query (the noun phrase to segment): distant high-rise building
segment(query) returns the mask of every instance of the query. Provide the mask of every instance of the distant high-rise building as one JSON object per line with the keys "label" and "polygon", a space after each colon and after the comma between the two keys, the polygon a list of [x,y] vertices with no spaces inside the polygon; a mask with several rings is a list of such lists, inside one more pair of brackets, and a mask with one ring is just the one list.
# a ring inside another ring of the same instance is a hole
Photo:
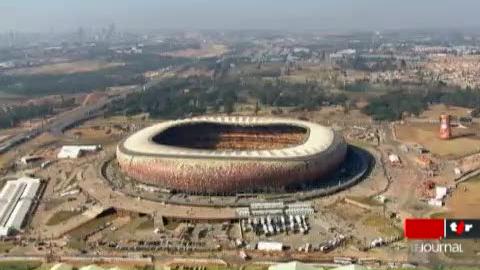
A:
{"label": "distant high-rise building", "polygon": [[16,42],[16,35],[14,31],[10,31],[8,35],[8,44],[10,47],[14,45]]}
{"label": "distant high-rise building", "polygon": [[79,27],[76,34],[76,38],[79,43],[81,43],[85,42],[85,31],[83,27]]}
{"label": "distant high-rise building", "polygon": [[116,33],[116,29],[115,24],[113,24],[113,23],[109,25],[106,35],[106,39],[109,41],[110,41],[114,38]]}

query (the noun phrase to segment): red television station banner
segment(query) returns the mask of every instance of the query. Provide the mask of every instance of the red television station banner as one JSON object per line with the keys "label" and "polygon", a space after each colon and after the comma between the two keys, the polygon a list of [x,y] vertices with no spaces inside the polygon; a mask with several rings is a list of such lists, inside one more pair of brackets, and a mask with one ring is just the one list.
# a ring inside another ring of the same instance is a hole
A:
{"label": "red television station banner", "polygon": [[445,238],[445,219],[406,219],[404,222],[404,235],[406,239],[417,240],[436,240]]}

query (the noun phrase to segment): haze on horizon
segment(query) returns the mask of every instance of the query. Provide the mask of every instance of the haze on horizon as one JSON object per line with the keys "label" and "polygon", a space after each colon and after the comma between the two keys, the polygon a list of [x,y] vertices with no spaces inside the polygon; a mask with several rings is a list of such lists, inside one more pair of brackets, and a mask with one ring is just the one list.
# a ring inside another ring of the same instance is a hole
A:
{"label": "haze on horizon", "polygon": [[74,30],[79,27],[101,27],[113,23],[120,29],[131,30],[175,29],[251,29],[306,30],[375,30],[398,29],[451,28],[480,28],[480,19],[477,13],[480,9],[480,1],[476,0],[289,0],[123,0],[1,0],[0,5],[0,31],[24,31],[37,32]]}

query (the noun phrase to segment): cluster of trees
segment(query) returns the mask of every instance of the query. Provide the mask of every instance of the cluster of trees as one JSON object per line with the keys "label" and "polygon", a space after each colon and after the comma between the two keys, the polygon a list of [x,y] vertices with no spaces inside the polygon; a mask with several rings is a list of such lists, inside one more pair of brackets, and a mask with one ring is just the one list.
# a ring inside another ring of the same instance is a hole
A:
{"label": "cluster of trees", "polygon": [[146,71],[171,66],[175,66],[187,63],[188,59],[179,58],[165,57],[150,55],[130,55],[120,59],[125,62],[125,66],[118,67],[95,71],[82,73],[51,75],[0,75],[0,88],[3,92],[27,95],[41,95],[67,93],[88,92],[94,90],[103,89],[112,86],[139,84],[146,82],[142,74]]}
{"label": "cluster of trees", "polygon": [[17,76],[0,76],[0,87],[4,92],[25,95],[44,95],[64,93],[68,93],[87,92],[96,89],[103,89],[110,86],[136,84],[143,82],[143,77],[138,75],[130,75],[124,76],[114,71],[98,71],[96,72],[79,73],[63,75],[39,75]]}
{"label": "cluster of trees", "polygon": [[415,91],[409,91],[405,90],[401,91],[394,91],[378,97],[372,97],[369,101],[369,105],[363,108],[363,112],[371,116],[376,120],[400,120],[405,113],[414,115],[418,115],[428,108],[430,104],[440,103],[453,106],[458,106],[471,108],[478,112],[480,105],[480,92],[469,89],[465,90],[456,89],[450,90],[437,90]]}
{"label": "cluster of trees", "polygon": [[425,110],[428,106],[424,99],[423,95],[419,93],[408,93],[405,91],[395,91],[378,97],[374,97],[369,100],[369,104],[361,110],[362,112],[370,116],[376,120],[397,120],[401,119],[404,113],[409,113],[414,115],[418,115]]}
{"label": "cluster of trees", "polygon": [[26,120],[34,118],[44,117],[53,113],[53,106],[49,105],[31,105],[27,106],[21,106],[9,108],[3,109],[5,110],[0,110],[0,128],[9,128],[13,127],[20,122]]}
{"label": "cluster of trees", "polygon": [[188,79],[174,78],[163,81],[156,86],[144,92],[132,94],[122,103],[112,104],[110,108],[110,113],[121,113],[125,115],[131,115],[141,113],[148,113],[153,117],[176,118],[202,114],[208,111],[213,112],[223,112],[228,114],[234,112],[237,103],[245,103],[252,100],[257,100],[254,111],[258,112],[260,105],[278,107],[291,107],[295,109],[310,110],[316,109],[326,103],[331,104],[345,104],[347,97],[342,94],[328,94],[316,84],[294,84],[283,81],[264,81],[251,78],[247,81],[240,79],[229,79],[217,80],[214,84],[211,78],[203,77],[192,77]]}
{"label": "cluster of trees", "polygon": [[345,91],[352,92],[366,92],[372,88],[368,82],[360,81],[355,81],[357,82],[346,84],[345,87]]}
{"label": "cluster of trees", "polygon": [[308,83],[304,84],[298,83],[291,83],[280,80],[276,80],[274,81],[268,81],[251,91],[252,96],[255,96],[262,104],[271,106],[286,107],[295,107],[306,110],[312,110],[317,108],[326,103],[331,104],[339,104],[343,105],[347,98],[344,94],[327,94],[317,83]]}
{"label": "cluster of trees", "polygon": [[178,78],[174,78],[163,81],[154,87],[144,92],[132,94],[125,99],[123,103],[112,104],[109,109],[111,113],[120,112],[126,115],[131,115],[139,113],[148,113],[154,117],[162,117],[171,118],[184,117],[201,114],[205,113],[209,107],[214,111],[219,111],[223,108],[223,112],[230,113],[234,111],[234,106],[237,101],[237,94],[226,84],[222,84],[217,87],[213,88],[211,79],[204,77],[193,77],[188,79]]}
{"label": "cluster of trees", "polygon": [[402,69],[406,69],[406,62],[403,60],[398,60],[394,58],[389,58],[367,59],[360,56],[356,56],[356,57],[343,61],[338,62],[343,68],[347,69],[351,69],[362,70],[372,72],[382,72],[395,70]]}
{"label": "cluster of trees", "polygon": [[464,90],[455,89],[447,91],[427,91],[425,96],[427,102],[432,103],[442,103],[447,105],[464,107],[473,109],[480,108],[480,93],[478,89],[474,90],[468,88]]}

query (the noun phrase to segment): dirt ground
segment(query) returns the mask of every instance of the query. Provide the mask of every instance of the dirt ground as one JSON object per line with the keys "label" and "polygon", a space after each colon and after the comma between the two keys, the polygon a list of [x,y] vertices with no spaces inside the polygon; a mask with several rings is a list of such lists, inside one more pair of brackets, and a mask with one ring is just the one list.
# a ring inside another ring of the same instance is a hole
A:
{"label": "dirt ground", "polygon": [[11,136],[9,135],[1,135],[0,133],[0,142],[1,142],[9,138]]}
{"label": "dirt ground", "polygon": [[451,197],[447,199],[446,204],[447,211],[443,215],[447,217],[466,218],[480,218],[480,211],[478,210],[480,207],[480,177],[476,177],[464,183],[460,184],[456,190],[453,193]]}
{"label": "dirt ground", "polygon": [[51,75],[68,74],[88,72],[125,65],[122,63],[110,63],[105,61],[99,60],[81,60],[83,61],[78,61],[66,63],[52,64],[48,65],[44,65],[36,67],[24,68],[15,69],[8,72],[9,75]]}
{"label": "dirt ground", "polygon": [[220,44],[214,44],[198,49],[190,49],[180,50],[172,52],[171,52],[164,54],[168,56],[179,57],[193,57],[206,58],[218,56],[222,55],[228,52],[228,47],[224,45]]}
{"label": "dirt ground", "polygon": [[304,67],[300,70],[296,70],[287,75],[280,77],[285,80],[289,81],[293,83],[305,83],[306,80],[319,80],[317,81],[327,80],[334,76],[335,72],[336,71],[332,71],[331,67],[324,65],[316,65],[312,66],[308,66]]}
{"label": "dirt ground", "polygon": [[428,118],[426,119],[438,120],[439,116],[443,113],[448,112],[449,115],[460,117],[464,116],[468,116],[471,110],[471,109],[461,107],[451,106],[447,106],[443,104],[438,104],[434,105],[431,105],[428,110],[425,111],[418,117],[422,119]]}
{"label": "dirt ground", "polygon": [[94,126],[83,126],[69,130],[65,134],[73,144],[100,144],[104,146],[115,144],[124,136],[126,131],[120,129],[112,125],[104,124],[106,125]]}
{"label": "dirt ground", "polygon": [[[401,125],[396,125],[396,135],[399,140],[404,142],[421,144],[431,152],[444,158],[450,158],[454,159],[471,154],[480,150],[480,139],[476,133],[478,131],[478,127],[464,128],[453,128],[453,134],[454,138],[450,140],[442,140],[438,137],[439,127],[437,124],[423,123],[409,123]],[[470,136],[467,134],[473,134]]]}

